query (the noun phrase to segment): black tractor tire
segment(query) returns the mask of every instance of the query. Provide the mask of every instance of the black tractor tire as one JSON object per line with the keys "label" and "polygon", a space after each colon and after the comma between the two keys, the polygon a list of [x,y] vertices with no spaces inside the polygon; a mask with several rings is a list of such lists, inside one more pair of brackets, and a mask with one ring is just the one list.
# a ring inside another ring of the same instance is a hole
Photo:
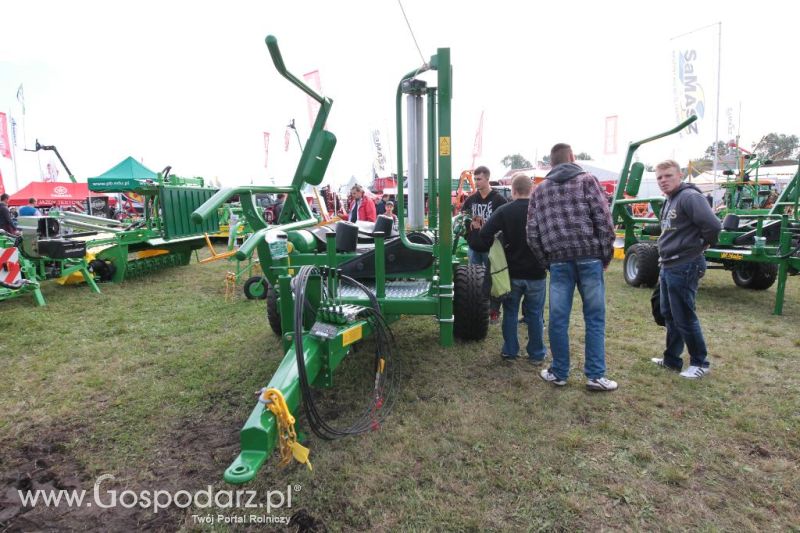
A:
{"label": "black tractor tire", "polygon": [[646,243],[639,243],[630,247],[625,254],[623,269],[623,274],[627,284],[636,287],[642,286],[652,288],[658,281],[660,269],[659,264],[659,255],[657,246]]}
{"label": "black tractor tire", "polygon": [[245,296],[249,299],[267,299],[267,288],[268,284],[266,279],[262,276],[252,276],[244,283],[243,290]]}
{"label": "black tractor tire", "polygon": [[267,308],[267,317],[270,328],[278,337],[282,336],[281,319],[278,304],[278,293],[272,286],[268,284],[268,288],[266,292]]}
{"label": "black tractor tire", "polygon": [[753,290],[765,290],[772,286],[777,278],[778,270],[778,265],[762,263],[754,263],[742,262],[732,272],[732,277],[735,284],[740,287]]}
{"label": "black tractor tire", "polygon": [[485,269],[484,265],[460,265],[455,268],[454,275],[454,298],[453,302],[454,324],[454,334],[456,338],[465,341],[480,341],[487,336],[489,324],[489,295],[484,293],[483,285],[484,281]]}

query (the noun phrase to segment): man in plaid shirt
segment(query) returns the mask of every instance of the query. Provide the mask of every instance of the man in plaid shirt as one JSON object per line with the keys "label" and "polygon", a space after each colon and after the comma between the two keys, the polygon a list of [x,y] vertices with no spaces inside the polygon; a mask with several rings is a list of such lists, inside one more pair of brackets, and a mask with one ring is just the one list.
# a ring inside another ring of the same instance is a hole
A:
{"label": "man in plaid shirt", "polygon": [[553,361],[550,368],[542,370],[540,378],[557,386],[566,385],[570,362],[568,328],[575,286],[581,295],[585,327],[585,360],[584,369],[589,390],[608,391],[615,390],[619,384],[605,377],[605,300],[604,271],[612,259],[615,234],[606,196],[596,178],[577,165],[570,145],[559,143],[551,149],[551,170],[543,182],[532,193],[529,205],[527,223],[527,241],[535,257],[550,270],[549,319],[549,338]]}

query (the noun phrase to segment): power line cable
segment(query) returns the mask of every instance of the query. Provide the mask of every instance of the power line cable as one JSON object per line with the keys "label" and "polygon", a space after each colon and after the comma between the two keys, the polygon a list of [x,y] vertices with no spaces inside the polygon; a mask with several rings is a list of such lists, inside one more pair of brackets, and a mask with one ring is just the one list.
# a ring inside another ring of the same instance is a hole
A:
{"label": "power line cable", "polygon": [[426,61],[418,43],[414,33],[407,16],[403,7],[401,0],[398,0],[398,3],[405,20],[410,32],[415,45],[417,49],[423,64],[426,64]]}

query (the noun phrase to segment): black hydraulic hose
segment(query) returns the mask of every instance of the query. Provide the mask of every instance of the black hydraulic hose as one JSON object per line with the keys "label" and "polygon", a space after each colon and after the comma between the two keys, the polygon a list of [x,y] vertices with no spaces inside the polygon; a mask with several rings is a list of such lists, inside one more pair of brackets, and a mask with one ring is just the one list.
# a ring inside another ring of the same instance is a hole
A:
{"label": "black hydraulic hose", "polygon": [[[370,431],[385,418],[394,402],[394,385],[396,381],[394,363],[391,357],[393,340],[390,329],[380,313],[377,299],[366,287],[350,278],[346,280],[365,291],[373,304],[373,309],[365,309],[366,318],[375,332],[377,347],[375,357],[376,376],[372,398],[367,407],[357,420],[350,427],[343,429],[336,428],[327,423],[320,414],[312,396],[305,365],[303,342],[303,322],[306,299],[305,292],[309,276],[318,269],[313,266],[303,266],[294,280],[296,301],[294,311],[295,327],[294,331],[296,358],[302,398],[312,431],[321,438],[328,440]],[[389,361],[383,372],[378,371],[382,358],[385,365]]]}

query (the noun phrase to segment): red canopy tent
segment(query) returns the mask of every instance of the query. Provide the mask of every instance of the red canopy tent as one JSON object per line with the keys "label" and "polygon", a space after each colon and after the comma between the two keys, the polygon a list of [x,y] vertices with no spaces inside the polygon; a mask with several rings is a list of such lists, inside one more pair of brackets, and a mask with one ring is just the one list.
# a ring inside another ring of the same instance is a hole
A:
{"label": "red canopy tent", "polygon": [[[51,182],[31,182],[21,190],[10,196],[8,206],[22,206],[27,204],[30,198],[36,198],[36,207],[67,206],[81,206],[90,195],[87,183]],[[92,198],[105,198],[105,194],[91,193]]]}

